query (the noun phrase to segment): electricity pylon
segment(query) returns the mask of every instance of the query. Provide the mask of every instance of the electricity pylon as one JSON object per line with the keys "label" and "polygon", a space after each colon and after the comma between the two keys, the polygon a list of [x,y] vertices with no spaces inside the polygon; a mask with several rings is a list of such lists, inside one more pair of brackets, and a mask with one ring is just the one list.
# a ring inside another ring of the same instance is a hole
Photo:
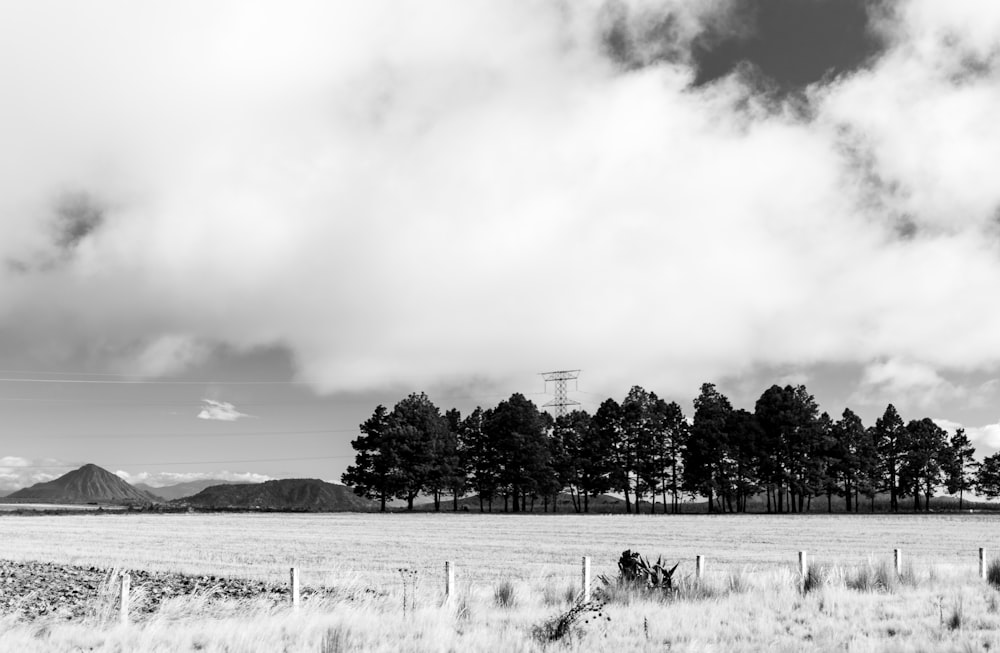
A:
{"label": "electricity pylon", "polygon": [[553,407],[556,418],[566,414],[568,406],[579,406],[580,402],[568,398],[567,393],[567,380],[576,380],[579,376],[581,370],[564,370],[541,373],[546,384],[546,391],[548,381],[554,382],[554,396],[553,400],[543,405],[543,408]]}

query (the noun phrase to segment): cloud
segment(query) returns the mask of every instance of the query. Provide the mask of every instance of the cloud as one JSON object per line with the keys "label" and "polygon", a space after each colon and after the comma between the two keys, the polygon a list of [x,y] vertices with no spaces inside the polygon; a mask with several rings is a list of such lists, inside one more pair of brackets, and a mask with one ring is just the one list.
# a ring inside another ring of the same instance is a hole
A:
{"label": "cloud", "polygon": [[238,411],[232,403],[207,399],[202,399],[203,407],[197,416],[199,419],[223,421],[231,422],[244,418],[253,416]]}
{"label": "cloud", "polygon": [[50,481],[70,470],[72,466],[55,459],[33,459],[15,456],[0,457],[0,490],[8,492],[30,486],[36,483]]}
{"label": "cloud", "polygon": [[231,472],[226,470],[211,472],[143,472],[133,474],[123,470],[118,470],[114,473],[131,484],[144,483],[154,488],[201,480],[219,480],[246,483],[261,483],[275,479],[266,475],[248,472]]}
{"label": "cloud", "polygon": [[[99,200],[100,217],[73,231],[72,247],[59,267],[13,271],[0,265],[0,323],[6,338],[43,343],[32,354],[55,366],[70,360],[107,360],[112,367],[148,375],[175,374],[202,361],[214,347],[282,346],[292,352],[301,378],[323,392],[460,383],[470,378],[523,379],[543,369],[581,368],[594,375],[593,392],[616,392],[635,383],[689,397],[703,381],[764,365],[800,367],[822,362],[871,364],[871,388],[927,390],[927,402],[961,392],[941,381],[952,371],[996,369],[1000,362],[1000,306],[988,300],[1000,284],[1000,188],[989,175],[1000,154],[1000,84],[992,45],[1000,36],[1000,11],[980,3],[915,0],[879,19],[884,48],[861,68],[853,63],[791,99],[774,98],[742,68],[699,86],[692,43],[731,16],[735,3],[627,3],[622,33],[639,39],[641,65],[625,66],[608,51],[608,5],[601,3],[360,2],[348,6],[306,1],[278,11],[266,3],[173,5],[170,13],[124,1],[49,11],[45,2],[21,6],[0,25],[0,73],[8,89],[0,113],[0,211],[11,218],[0,246],[0,261],[18,261],[27,252],[60,252],[51,232],[54,201],[67,187]],[[674,27],[652,36],[635,31],[649,11]]]}
{"label": "cloud", "polygon": [[892,403],[901,408],[924,410],[941,407],[957,402],[968,407],[984,407],[995,395],[997,382],[994,378],[981,383],[959,383],[946,378],[930,365],[901,359],[891,359],[869,364],[864,368],[860,382],[848,401],[862,405],[877,406]]}
{"label": "cloud", "polygon": [[1000,423],[989,424],[981,426],[967,426],[955,421],[944,419],[933,419],[935,423],[950,434],[954,434],[958,428],[964,428],[966,433],[976,450],[976,458],[981,460],[985,456],[993,454],[1000,449]]}

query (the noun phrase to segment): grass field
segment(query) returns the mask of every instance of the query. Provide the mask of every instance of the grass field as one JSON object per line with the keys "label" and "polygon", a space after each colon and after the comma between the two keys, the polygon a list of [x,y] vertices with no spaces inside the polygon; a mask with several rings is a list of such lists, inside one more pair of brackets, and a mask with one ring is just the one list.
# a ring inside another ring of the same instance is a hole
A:
{"label": "grass field", "polygon": [[[297,613],[261,602],[221,603],[202,597],[179,599],[155,616],[124,629],[101,624],[17,623],[11,616],[3,619],[0,650],[325,651],[370,650],[484,651],[589,650],[829,650],[968,651],[1000,649],[1000,594],[977,576],[977,548],[995,546],[1000,516],[991,514],[742,516],[639,516],[391,514],[278,515],[274,514],[188,515],[66,515],[55,517],[0,517],[1,558],[284,580],[289,566],[299,566],[303,583],[342,587],[349,599],[304,605]],[[681,563],[677,573],[683,589],[671,600],[630,595],[617,597],[604,608],[611,620],[579,625],[572,637],[547,644],[532,632],[550,618],[568,610],[579,583],[580,556],[591,556],[594,575],[614,574],[616,561],[624,548]],[[859,576],[885,570],[894,548],[902,549],[907,572],[884,587],[857,589]],[[443,566],[446,559],[456,564],[459,599],[443,608]],[[403,614],[401,568],[416,570],[415,610]],[[815,571],[810,591],[803,593],[795,567],[798,550],[806,550]],[[692,580],[695,554],[707,557],[707,575],[700,585]]]}

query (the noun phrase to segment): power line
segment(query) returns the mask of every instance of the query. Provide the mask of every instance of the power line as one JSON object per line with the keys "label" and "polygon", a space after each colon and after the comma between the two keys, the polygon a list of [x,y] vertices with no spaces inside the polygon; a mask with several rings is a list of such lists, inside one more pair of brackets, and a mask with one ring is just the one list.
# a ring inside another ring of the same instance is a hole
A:
{"label": "power line", "polygon": [[308,435],[340,433],[359,433],[359,428],[343,428],[341,429],[299,430],[283,431],[229,432],[161,433],[145,433],[141,432],[125,434],[32,434],[31,438],[64,439],[133,439],[140,439],[161,437],[166,438],[196,437],[201,438],[226,437]]}
{"label": "power line", "polygon": [[0,378],[0,382],[21,383],[75,384],[122,385],[309,385],[311,382],[288,380],[283,381],[277,380],[228,381],[220,380],[159,380],[137,379],[68,379],[46,378],[21,378],[5,377]]}
{"label": "power line", "polygon": [[[289,462],[308,460],[325,460],[353,458],[354,454],[348,455],[326,456],[310,456],[291,458],[275,458],[228,460],[177,461],[165,462],[157,461],[135,462],[107,462],[101,464],[105,467],[124,466],[131,466],[182,465],[221,464],[246,463]],[[77,468],[79,464],[61,464],[57,465],[18,465],[6,466],[0,465],[4,469],[48,469]]]}

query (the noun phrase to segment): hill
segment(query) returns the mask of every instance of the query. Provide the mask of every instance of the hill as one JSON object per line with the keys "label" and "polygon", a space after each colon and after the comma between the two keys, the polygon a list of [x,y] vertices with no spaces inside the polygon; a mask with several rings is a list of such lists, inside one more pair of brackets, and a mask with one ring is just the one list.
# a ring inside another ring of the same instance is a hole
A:
{"label": "hill", "polygon": [[25,500],[68,503],[147,503],[156,500],[156,497],[135,488],[119,477],[94,464],[87,464],[54,480],[36,484],[8,495],[7,500]]}
{"label": "hill", "polygon": [[220,485],[234,484],[236,482],[216,479],[207,479],[180,483],[172,485],[160,487],[154,487],[140,483],[133,486],[138,489],[156,496],[160,497],[165,500],[170,501],[195,495],[209,487]]}
{"label": "hill", "polygon": [[356,496],[349,488],[315,479],[280,479],[257,484],[232,484],[211,486],[192,496],[172,501],[179,504],[211,509],[231,509],[328,512],[337,511],[368,511],[374,508],[375,502]]}

